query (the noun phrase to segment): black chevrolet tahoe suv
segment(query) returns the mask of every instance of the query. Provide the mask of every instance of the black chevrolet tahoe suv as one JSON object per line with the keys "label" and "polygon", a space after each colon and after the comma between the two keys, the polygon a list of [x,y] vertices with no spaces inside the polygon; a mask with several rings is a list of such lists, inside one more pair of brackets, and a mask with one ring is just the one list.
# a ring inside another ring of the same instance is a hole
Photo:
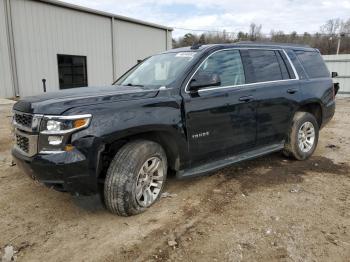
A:
{"label": "black chevrolet tahoe suv", "polygon": [[280,44],[237,43],[195,46],[171,50],[149,57],[129,70],[111,86],[78,88],[24,98],[13,106],[14,117],[13,122],[16,141],[12,151],[15,162],[33,178],[50,187],[75,194],[89,195],[99,193],[107,209],[114,213],[125,216],[137,214],[148,208],[160,197],[167,175],[171,172],[179,178],[191,177],[208,173],[231,164],[277,151],[283,151],[285,155],[300,160],[307,159],[314,152],[317,145],[320,129],[333,117],[335,110],[335,92],[331,76],[318,50],[308,47]]}

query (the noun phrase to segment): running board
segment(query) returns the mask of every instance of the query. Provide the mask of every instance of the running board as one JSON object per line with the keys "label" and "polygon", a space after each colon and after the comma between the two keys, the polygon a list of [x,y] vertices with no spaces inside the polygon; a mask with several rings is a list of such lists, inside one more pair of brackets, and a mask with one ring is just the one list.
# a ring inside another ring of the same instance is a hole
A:
{"label": "running board", "polygon": [[211,172],[218,170],[235,163],[265,155],[274,152],[282,150],[284,147],[284,140],[280,143],[262,147],[242,154],[222,159],[209,163],[205,164],[192,168],[181,170],[177,173],[177,178],[184,178],[204,175]]}

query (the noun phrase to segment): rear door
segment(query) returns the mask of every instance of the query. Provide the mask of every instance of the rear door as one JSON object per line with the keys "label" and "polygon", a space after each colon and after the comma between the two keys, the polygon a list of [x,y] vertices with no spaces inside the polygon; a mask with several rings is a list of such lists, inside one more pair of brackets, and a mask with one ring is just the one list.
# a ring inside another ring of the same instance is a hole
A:
{"label": "rear door", "polygon": [[295,71],[286,54],[283,50],[247,49],[242,52],[242,57],[244,62],[247,82],[252,84],[257,88],[254,97],[257,104],[257,146],[263,146],[282,142],[286,137],[287,132],[292,117],[298,105],[299,95],[299,85],[298,78]]}
{"label": "rear door", "polygon": [[205,60],[201,63],[193,77],[204,72],[218,74],[221,80],[221,85],[204,88],[195,93],[183,92],[185,112],[186,126],[188,138],[189,148],[192,160],[197,161],[203,160],[208,161],[214,160],[252,148],[255,144],[256,133],[255,102],[251,99],[254,89],[245,87],[245,77],[243,65],[241,60],[240,51],[236,49],[230,49],[226,50],[220,50],[213,53]]}

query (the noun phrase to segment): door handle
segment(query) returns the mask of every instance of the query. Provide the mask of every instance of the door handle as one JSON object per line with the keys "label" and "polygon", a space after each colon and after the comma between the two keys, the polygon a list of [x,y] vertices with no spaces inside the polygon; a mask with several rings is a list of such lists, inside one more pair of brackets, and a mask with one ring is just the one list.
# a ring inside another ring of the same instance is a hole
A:
{"label": "door handle", "polygon": [[296,93],[298,90],[293,88],[290,89],[289,90],[288,88],[287,93],[292,94]]}
{"label": "door handle", "polygon": [[249,102],[254,100],[253,96],[242,96],[244,97],[240,97],[239,100],[240,101],[245,102]]}

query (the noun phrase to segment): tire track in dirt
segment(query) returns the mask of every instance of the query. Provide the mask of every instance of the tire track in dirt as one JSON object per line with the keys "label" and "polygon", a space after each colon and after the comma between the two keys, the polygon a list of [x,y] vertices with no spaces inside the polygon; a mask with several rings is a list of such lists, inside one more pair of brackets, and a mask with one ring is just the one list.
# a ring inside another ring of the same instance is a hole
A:
{"label": "tire track in dirt", "polygon": [[[330,159],[323,157],[316,156],[306,161],[293,161],[287,160],[278,154],[267,157],[242,163],[232,167],[227,168],[215,174],[212,178],[216,182],[206,189],[206,192],[200,197],[199,202],[192,203],[190,200],[181,207],[183,215],[170,223],[164,224],[158,229],[147,235],[141,242],[125,248],[117,255],[106,257],[106,261],[124,260],[137,261],[164,261],[171,260],[175,249],[180,249],[191,244],[198,236],[205,237],[208,233],[199,229],[203,226],[205,227],[216,226],[211,223],[221,216],[225,216],[228,206],[235,208],[243,211],[242,198],[248,197],[253,192],[262,190],[266,187],[272,188],[279,185],[284,185],[288,184],[293,185],[302,184],[305,176],[310,172],[331,174],[349,177],[349,173],[350,167],[346,164],[336,164]],[[274,259],[285,258],[288,252],[285,248],[279,247],[276,252]],[[249,250],[251,244],[242,242],[242,247]],[[168,240],[177,242],[175,246],[168,246]]]}

